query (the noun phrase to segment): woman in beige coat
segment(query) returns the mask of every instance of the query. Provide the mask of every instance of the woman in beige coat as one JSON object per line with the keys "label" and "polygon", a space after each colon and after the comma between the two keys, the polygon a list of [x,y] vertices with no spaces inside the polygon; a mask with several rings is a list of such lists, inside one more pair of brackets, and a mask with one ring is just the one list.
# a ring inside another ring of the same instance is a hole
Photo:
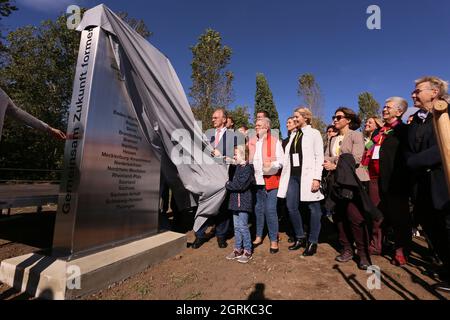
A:
{"label": "woman in beige coat", "polygon": [[[341,200],[336,206],[334,219],[337,225],[339,233],[339,241],[343,249],[340,255],[335,258],[339,262],[346,262],[352,260],[353,256],[353,250],[352,245],[355,241],[359,261],[357,266],[361,269],[366,269],[370,265],[369,261],[368,246],[368,236],[365,219],[362,212],[360,199],[357,197],[351,200]],[[356,173],[360,181],[367,184],[370,180],[369,175],[366,169],[359,165],[362,159],[365,148],[363,134],[354,130],[360,127],[361,121],[352,109],[342,107],[336,110],[333,120],[334,126],[339,130],[339,134],[331,139],[330,146],[325,153],[325,157],[324,168],[329,171],[335,170],[340,154],[351,153],[356,161]]]}

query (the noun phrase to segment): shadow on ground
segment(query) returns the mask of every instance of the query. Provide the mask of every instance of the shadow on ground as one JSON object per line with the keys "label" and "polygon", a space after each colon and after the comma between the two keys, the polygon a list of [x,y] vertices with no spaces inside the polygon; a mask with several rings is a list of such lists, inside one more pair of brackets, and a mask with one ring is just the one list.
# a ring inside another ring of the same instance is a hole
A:
{"label": "shadow on ground", "polygon": [[[54,229],[56,214],[53,210],[48,212],[20,214],[0,217],[0,239],[9,241],[15,243],[19,243],[34,247],[43,249],[52,247]],[[8,243],[0,245],[0,250],[3,245],[4,247]]]}

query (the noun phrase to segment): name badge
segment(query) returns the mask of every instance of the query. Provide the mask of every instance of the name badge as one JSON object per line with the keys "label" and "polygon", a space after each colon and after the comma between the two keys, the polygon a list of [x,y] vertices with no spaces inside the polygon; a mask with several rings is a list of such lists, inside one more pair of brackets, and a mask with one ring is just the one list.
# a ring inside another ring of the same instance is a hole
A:
{"label": "name badge", "polygon": [[374,160],[378,160],[380,157],[379,152],[380,154],[380,146],[375,146],[372,156],[373,161]]}
{"label": "name badge", "polygon": [[299,167],[300,165],[299,154],[297,153],[293,154],[292,155],[293,163],[293,167]]}

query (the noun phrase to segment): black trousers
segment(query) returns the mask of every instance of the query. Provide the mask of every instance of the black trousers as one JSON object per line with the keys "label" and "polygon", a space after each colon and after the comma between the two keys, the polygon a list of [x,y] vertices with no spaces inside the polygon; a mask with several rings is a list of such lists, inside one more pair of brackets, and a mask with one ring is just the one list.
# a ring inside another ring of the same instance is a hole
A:
{"label": "black trousers", "polygon": [[232,225],[231,220],[232,216],[228,208],[228,195],[225,200],[222,204],[217,215],[209,218],[195,234],[197,238],[206,238],[206,231],[208,227],[215,224],[216,227],[215,232],[216,237],[225,240],[229,234],[230,230],[230,225]]}
{"label": "black trousers", "polygon": [[397,248],[402,248],[408,251],[410,250],[412,238],[412,218],[409,209],[408,196],[403,194],[395,194],[389,193],[385,194],[380,194],[381,202],[379,207],[384,215],[383,227],[392,227],[394,232],[395,246]]}
{"label": "black trousers", "polygon": [[416,202],[414,212],[418,223],[420,223],[434,248],[437,254],[444,264],[444,271],[447,277],[450,277],[450,205],[440,210],[434,208],[430,192],[429,185],[425,184],[419,184],[417,192]]}

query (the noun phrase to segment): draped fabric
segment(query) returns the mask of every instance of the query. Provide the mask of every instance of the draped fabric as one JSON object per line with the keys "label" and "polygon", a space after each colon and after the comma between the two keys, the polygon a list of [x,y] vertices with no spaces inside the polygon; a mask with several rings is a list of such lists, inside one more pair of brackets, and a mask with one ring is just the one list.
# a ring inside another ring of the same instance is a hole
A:
{"label": "draped fabric", "polygon": [[[198,230],[208,217],[217,214],[226,193],[224,186],[228,178],[226,166],[211,160],[212,147],[194,118],[192,111],[180,82],[170,62],[166,57],[104,5],[99,5],[87,11],[77,29],[80,31],[92,27],[99,27],[109,35],[111,44],[116,57],[116,66],[119,70],[126,84],[127,90],[141,127],[147,139],[161,159],[162,173],[172,190],[179,209],[187,208],[198,205],[194,226],[194,231]],[[183,160],[180,164],[180,154],[184,155]],[[176,135],[179,139],[171,139]]]}

